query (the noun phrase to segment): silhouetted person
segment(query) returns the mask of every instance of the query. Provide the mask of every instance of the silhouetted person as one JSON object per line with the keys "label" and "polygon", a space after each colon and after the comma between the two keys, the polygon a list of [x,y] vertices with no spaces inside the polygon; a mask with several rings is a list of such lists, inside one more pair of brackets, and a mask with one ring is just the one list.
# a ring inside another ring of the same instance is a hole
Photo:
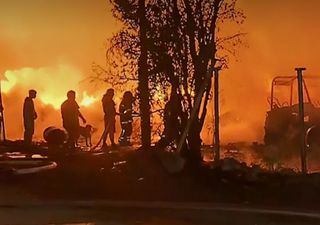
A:
{"label": "silhouetted person", "polygon": [[106,143],[108,135],[112,146],[115,146],[114,138],[115,128],[115,118],[116,114],[115,103],[113,100],[114,94],[114,89],[110,89],[112,88],[108,89],[106,93],[103,97],[102,100],[102,104],[104,113],[104,117],[105,129],[103,139],[103,147],[106,147],[107,145]]}
{"label": "silhouetted person", "polygon": [[32,143],[32,139],[34,132],[34,127],[35,121],[37,118],[37,114],[35,110],[33,99],[35,99],[37,94],[38,93],[34,90],[29,90],[29,96],[25,98],[23,109],[24,129],[24,141],[26,145],[31,145]]}
{"label": "silhouetted person", "polygon": [[78,104],[76,101],[76,95],[75,91],[71,90],[67,92],[67,100],[62,103],[61,107],[61,111],[63,123],[63,127],[65,128],[68,133],[68,145],[70,148],[74,148],[77,140],[79,138],[80,134],[80,129],[79,116],[82,120],[84,124],[86,121],[82,114],[80,113]]}
{"label": "silhouetted person", "polygon": [[130,91],[126,91],[123,96],[123,98],[121,102],[119,107],[120,119],[121,127],[122,129],[121,134],[119,138],[119,144],[122,145],[130,145],[131,136],[132,132],[132,128],[133,118],[132,114],[133,108],[133,101],[134,99],[132,94]]}
{"label": "silhouetted person", "polygon": [[172,142],[174,139],[176,142],[179,138],[181,132],[182,124],[181,126],[182,118],[181,119],[182,115],[183,114],[181,104],[181,100],[180,100],[178,95],[177,94],[173,94],[168,102],[166,103],[164,111],[164,130],[163,135],[168,143]]}

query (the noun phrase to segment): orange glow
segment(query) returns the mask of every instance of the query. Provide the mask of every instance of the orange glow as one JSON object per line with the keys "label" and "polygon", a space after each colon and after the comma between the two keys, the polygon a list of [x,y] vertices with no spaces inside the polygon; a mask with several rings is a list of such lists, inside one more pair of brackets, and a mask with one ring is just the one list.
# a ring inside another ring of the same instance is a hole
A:
{"label": "orange glow", "polygon": [[[160,86],[157,86],[156,89],[156,93],[154,97],[154,100],[159,101],[165,101],[166,97],[166,93],[165,93],[162,91]],[[168,92],[167,94],[169,94]]]}
{"label": "orange glow", "polygon": [[[112,16],[110,4],[103,0],[95,1],[79,1],[75,8],[73,1],[44,1],[38,4],[34,4],[29,1],[4,1],[0,9],[0,75],[6,77],[2,82],[2,88],[4,95],[5,113],[9,138],[21,138],[23,132],[21,111],[24,98],[27,94],[28,89],[35,88],[38,92],[38,96],[35,102],[39,115],[36,125],[36,134],[41,138],[43,128],[48,125],[62,125],[58,108],[66,98],[66,92],[71,89],[77,91],[77,99],[88,121],[93,121],[95,126],[103,126],[103,115],[100,101],[106,88],[103,83],[97,90],[88,84],[81,84],[82,80],[91,74],[91,65],[93,61],[104,66],[105,60],[105,41],[122,26]],[[280,75],[295,75],[294,67],[302,65],[307,68],[306,75],[320,75],[320,65],[318,61],[318,55],[320,51],[319,32],[318,26],[320,19],[318,11],[320,4],[320,0],[311,0],[306,3],[296,0],[261,0],[257,1],[239,0],[239,8],[243,9],[247,17],[241,31],[247,34],[244,40],[245,45],[239,49],[236,60],[230,60],[229,69],[221,71],[220,82],[221,136],[222,142],[235,141],[262,141],[265,115],[268,108],[267,98],[270,93],[270,85],[272,77]],[[210,101],[203,140],[208,144],[212,144],[213,105]],[[115,101],[117,109],[122,97],[123,91],[116,91]],[[157,99],[164,99],[165,93],[158,93]]]}
{"label": "orange glow", "polygon": [[81,103],[80,101],[80,106],[89,106],[98,100],[97,99],[96,97],[87,95],[87,93],[85,90],[83,93],[83,97]]}
{"label": "orange glow", "polygon": [[87,91],[81,91],[79,85],[82,76],[80,72],[76,69],[69,65],[65,64],[60,64],[55,67],[39,68],[36,69],[32,68],[23,68],[18,70],[12,71],[6,71],[4,77],[6,79],[2,81],[2,89],[4,93],[10,93],[11,89],[17,88],[27,96],[29,89],[33,89],[37,90],[38,94],[37,98],[45,105],[52,105],[55,109],[59,109],[62,103],[66,98],[66,94],[68,90],[75,90],[77,93],[77,98],[80,103],[80,106],[88,106],[95,102],[98,99],[96,97],[88,95]]}
{"label": "orange glow", "polygon": [[4,76],[5,80],[1,81],[1,86],[3,94],[4,93],[8,93],[10,90],[10,89],[14,87],[14,86],[17,82],[17,78],[12,71],[7,71]]}

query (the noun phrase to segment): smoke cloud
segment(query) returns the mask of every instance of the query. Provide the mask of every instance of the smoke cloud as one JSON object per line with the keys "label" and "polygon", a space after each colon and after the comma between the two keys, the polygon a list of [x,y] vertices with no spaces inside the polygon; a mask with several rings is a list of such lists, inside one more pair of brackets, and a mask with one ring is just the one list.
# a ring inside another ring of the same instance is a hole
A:
{"label": "smoke cloud", "polygon": [[[67,90],[74,89],[78,92],[78,102],[91,102],[90,108],[82,105],[81,109],[90,123],[99,128],[103,127],[101,106],[100,101],[106,87],[103,83],[97,88],[87,83],[82,82],[91,72],[91,63],[94,61],[104,66],[104,43],[119,27],[112,17],[109,4],[104,0],[88,1],[84,0],[76,1],[69,1],[13,0],[0,3],[0,74],[5,78],[3,82],[5,111],[8,135],[10,139],[22,138],[22,104],[29,88],[36,88],[39,94],[36,103],[38,114],[36,137],[40,139],[44,127],[51,125],[61,126],[59,106],[64,99]],[[264,121],[268,107],[267,98],[270,93],[270,86],[272,78],[279,75],[295,75],[294,67],[303,66],[307,68],[306,75],[320,76],[320,65],[317,58],[320,51],[319,32],[320,15],[318,11],[320,4],[319,0],[261,0],[257,1],[247,0],[239,0],[238,6],[243,9],[247,17],[245,24],[241,27],[241,31],[247,33],[245,40],[246,45],[240,47],[237,56],[230,61],[229,69],[222,71],[220,76],[221,116],[221,138],[223,142],[248,141],[262,141]],[[203,132],[203,138],[206,143],[212,143],[213,110],[209,110],[206,125],[207,129]],[[118,92],[116,101],[119,105],[122,93]],[[319,94],[314,94],[312,98],[317,98]],[[212,103],[208,106],[213,108]]]}

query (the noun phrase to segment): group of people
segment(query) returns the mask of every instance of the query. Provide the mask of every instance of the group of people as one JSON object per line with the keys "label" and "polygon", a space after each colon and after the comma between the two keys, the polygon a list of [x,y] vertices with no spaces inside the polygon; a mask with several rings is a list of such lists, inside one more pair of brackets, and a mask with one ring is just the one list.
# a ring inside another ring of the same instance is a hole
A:
{"label": "group of people", "polygon": [[121,133],[119,139],[119,145],[130,145],[132,131],[133,115],[133,107],[134,99],[133,95],[130,91],[126,91],[123,96],[122,100],[119,106],[119,113],[116,112],[115,105],[116,105],[113,99],[114,95],[114,89],[110,88],[106,92],[102,99],[102,105],[104,113],[104,117],[105,129],[103,135],[103,146],[106,146],[107,138],[109,137],[112,146],[115,146],[114,136],[115,130],[115,119],[116,115],[120,115]]}
{"label": "group of people", "polygon": [[[123,96],[123,98],[119,106],[119,112],[116,111],[116,105],[113,99],[114,95],[114,89],[111,88],[107,90],[102,99],[102,105],[104,113],[104,124],[105,126],[102,138],[103,143],[103,147],[107,147],[108,136],[112,147],[116,146],[114,138],[116,124],[116,116],[120,115],[121,133],[119,139],[119,145],[130,145],[131,140],[133,117],[133,107],[134,99],[133,95],[130,91],[126,91]],[[86,125],[86,118],[81,114],[79,105],[76,101],[76,92],[72,90],[67,92],[67,100],[64,101],[61,106],[61,113],[63,125],[68,134],[67,146],[71,148],[74,148],[80,135],[80,125],[79,118]],[[37,92],[34,90],[29,90],[29,94],[25,99],[23,108],[24,130],[24,141],[26,145],[31,145],[34,132],[34,126],[37,115],[33,100],[37,97]]]}

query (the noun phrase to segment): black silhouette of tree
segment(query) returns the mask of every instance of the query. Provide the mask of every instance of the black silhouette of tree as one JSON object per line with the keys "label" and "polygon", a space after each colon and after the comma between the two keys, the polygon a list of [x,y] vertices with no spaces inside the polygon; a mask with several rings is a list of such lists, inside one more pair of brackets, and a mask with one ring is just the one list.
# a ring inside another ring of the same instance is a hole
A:
{"label": "black silhouette of tree", "polygon": [[[142,81],[145,86],[138,88],[140,95],[149,98],[151,107],[156,103],[155,98],[160,92],[169,93],[170,99],[174,95],[180,95],[182,114],[189,115],[194,105],[194,98],[199,94],[199,90],[209,69],[217,66],[228,67],[229,57],[236,54],[237,48],[242,42],[243,33],[239,32],[239,25],[243,23],[245,18],[244,13],[237,8],[237,0],[114,0],[110,0],[113,6],[113,14],[123,25],[120,31],[109,40],[106,57],[108,67],[98,76],[109,82],[111,78],[114,85],[129,82],[140,81],[139,86]],[[201,108],[198,112],[198,119],[190,132],[188,141],[189,147],[199,154],[200,144],[201,144],[200,135],[205,119],[207,105],[211,95],[211,83],[209,83],[202,101]],[[140,10],[143,3],[144,7],[143,14]],[[141,78],[141,71],[146,74]],[[142,105],[147,105],[147,103],[141,101]],[[141,32],[144,36],[141,40]],[[140,17],[144,18],[142,22]]]}

